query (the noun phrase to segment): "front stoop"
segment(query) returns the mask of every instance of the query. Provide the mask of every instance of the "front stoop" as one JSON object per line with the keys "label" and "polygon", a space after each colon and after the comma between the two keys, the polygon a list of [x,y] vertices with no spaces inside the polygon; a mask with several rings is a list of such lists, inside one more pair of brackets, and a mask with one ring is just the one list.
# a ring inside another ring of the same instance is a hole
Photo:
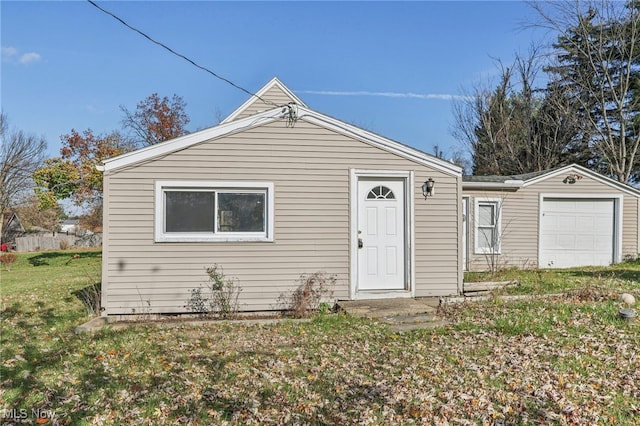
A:
{"label": "front stoop", "polygon": [[355,301],[339,301],[337,304],[338,309],[352,316],[373,319],[388,325],[389,329],[398,332],[402,332],[446,325],[449,323],[437,316],[437,309],[440,303],[439,298],[416,298],[414,299],[402,298],[396,299],[361,300]]}

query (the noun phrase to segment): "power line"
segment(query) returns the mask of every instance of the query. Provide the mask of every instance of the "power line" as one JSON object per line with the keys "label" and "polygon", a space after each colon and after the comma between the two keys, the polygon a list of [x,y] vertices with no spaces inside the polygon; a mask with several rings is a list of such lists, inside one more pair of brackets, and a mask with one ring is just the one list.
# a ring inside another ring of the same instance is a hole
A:
{"label": "power line", "polygon": [[279,106],[272,102],[264,99],[258,95],[234,83],[228,79],[219,75],[213,71],[205,67],[200,65],[193,60],[162,43],[156,40],[142,31],[132,26],[116,15],[100,6],[91,0],[86,0],[92,5],[104,13],[114,18],[128,28],[139,34],[153,43],[165,49],[171,53],[185,60],[200,69],[208,73],[234,87],[246,93],[251,96],[256,98],[269,105]]}

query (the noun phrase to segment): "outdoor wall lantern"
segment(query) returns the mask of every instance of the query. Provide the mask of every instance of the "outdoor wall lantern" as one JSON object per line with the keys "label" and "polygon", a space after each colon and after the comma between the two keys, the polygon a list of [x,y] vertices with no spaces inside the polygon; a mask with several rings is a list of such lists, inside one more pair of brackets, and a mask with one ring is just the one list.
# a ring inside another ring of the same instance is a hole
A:
{"label": "outdoor wall lantern", "polygon": [[430,178],[422,184],[422,191],[426,201],[428,196],[433,196],[434,194],[434,189],[435,181],[431,178]]}
{"label": "outdoor wall lantern", "polygon": [[575,184],[577,180],[583,179],[582,178],[582,176],[578,174],[569,174],[568,176],[563,179],[563,183],[568,184]]}

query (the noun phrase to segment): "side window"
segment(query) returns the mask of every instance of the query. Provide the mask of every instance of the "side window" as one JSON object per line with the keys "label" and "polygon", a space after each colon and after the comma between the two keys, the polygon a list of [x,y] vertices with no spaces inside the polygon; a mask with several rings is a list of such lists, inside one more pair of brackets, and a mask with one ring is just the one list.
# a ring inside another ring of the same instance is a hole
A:
{"label": "side window", "polygon": [[223,192],[218,193],[217,224],[217,232],[264,232],[266,214],[265,210],[266,204],[266,193],[246,193]]}
{"label": "side window", "polygon": [[499,200],[481,199],[476,199],[475,208],[475,249],[476,253],[500,253],[500,224],[501,204]]}
{"label": "side window", "polygon": [[273,183],[219,182],[193,182],[167,181],[156,183],[155,234],[155,242],[184,242],[231,241],[273,241]]}

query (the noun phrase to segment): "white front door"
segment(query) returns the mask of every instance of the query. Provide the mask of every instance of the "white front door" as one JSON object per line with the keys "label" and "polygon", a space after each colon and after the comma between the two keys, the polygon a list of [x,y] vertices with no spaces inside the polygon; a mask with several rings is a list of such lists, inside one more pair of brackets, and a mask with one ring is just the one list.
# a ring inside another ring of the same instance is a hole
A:
{"label": "white front door", "polygon": [[376,291],[403,290],[407,289],[405,248],[406,244],[405,185],[405,180],[389,178],[381,179],[360,177],[358,181],[358,216],[357,220],[358,238],[358,281],[357,290],[362,291]]}

